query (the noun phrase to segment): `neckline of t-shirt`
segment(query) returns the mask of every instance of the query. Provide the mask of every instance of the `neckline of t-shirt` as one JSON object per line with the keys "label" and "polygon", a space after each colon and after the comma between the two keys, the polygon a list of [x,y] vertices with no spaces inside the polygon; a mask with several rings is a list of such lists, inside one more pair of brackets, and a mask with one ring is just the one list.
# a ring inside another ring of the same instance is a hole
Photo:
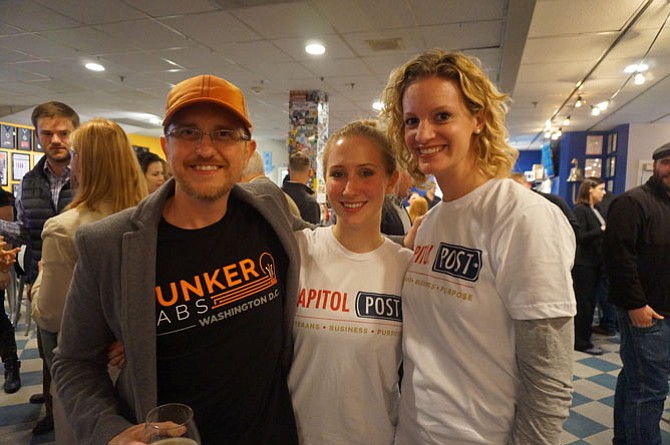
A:
{"label": "neckline of t-shirt", "polygon": [[387,241],[385,237],[383,243],[372,251],[361,253],[353,252],[342,245],[339,241],[335,236],[333,232],[334,226],[330,226],[328,227],[324,227],[321,229],[326,229],[327,233],[328,241],[333,244],[334,248],[338,249],[341,253],[345,255],[349,258],[355,261],[368,261],[370,257],[374,257],[380,249],[384,248]]}

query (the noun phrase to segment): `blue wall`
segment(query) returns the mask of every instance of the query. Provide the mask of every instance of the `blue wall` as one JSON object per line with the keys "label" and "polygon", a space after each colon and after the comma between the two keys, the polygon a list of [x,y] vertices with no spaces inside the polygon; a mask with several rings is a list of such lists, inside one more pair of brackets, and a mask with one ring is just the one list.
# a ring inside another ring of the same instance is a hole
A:
{"label": "blue wall", "polygon": [[[572,159],[577,159],[580,169],[584,170],[586,155],[586,135],[603,135],[604,142],[602,159],[603,163],[603,176],[605,176],[607,158],[612,156],[616,157],[615,175],[604,180],[613,179],[614,183],[613,190],[614,194],[622,193],[625,188],[629,125],[624,124],[605,132],[567,132],[562,135],[559,146],[560,155],[558,172],[554,178],[554,186],[552,191],[560,196],[573,206],[573,184],[569,184],[566,180],[570,172]],[[613,133],[617,133],[617,149],[614,155],[607,155],[607,146],[608,136]],[[575,183],[574,187],[578,188],[580,183]]]}
{"label": "blue wall", "polygon": [[532,170],[533,164],[541,164],[541,150],[519,150],[519,156],[515,165],[512,171],[523,173],[523,172]]}

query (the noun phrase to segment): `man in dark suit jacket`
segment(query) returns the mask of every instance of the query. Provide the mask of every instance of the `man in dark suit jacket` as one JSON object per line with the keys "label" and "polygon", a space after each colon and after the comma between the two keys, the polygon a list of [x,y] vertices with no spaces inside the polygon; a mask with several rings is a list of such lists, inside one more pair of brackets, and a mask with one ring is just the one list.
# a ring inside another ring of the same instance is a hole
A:
{"label": "man in dark suit jacket", "polygon": [[311,160],[305,153],[298,152],[290,156],[289,161],[289,173],[290,179],[282,186],[282,190],[292,198],[299,208],[302,219],[317,225],[321,220],[320,207],[314,196],[314,191],[310,188],[307,185],[312,172]]}

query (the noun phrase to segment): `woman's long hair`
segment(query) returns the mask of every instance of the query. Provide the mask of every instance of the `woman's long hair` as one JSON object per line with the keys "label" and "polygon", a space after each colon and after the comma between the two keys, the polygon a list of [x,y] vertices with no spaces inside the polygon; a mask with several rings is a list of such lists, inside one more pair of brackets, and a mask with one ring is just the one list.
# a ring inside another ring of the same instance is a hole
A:
{"label": "woman's long hair", "polygon": [[598,186],[604,182],[600,179],[594,178],[587,178],[583,180],[580,186],[575,204],[583,204],[587,206],[591,205],[590,195],[590,191]]}
{"label": "woman's long hair", "polygon": [[389,138],[398,151],[399,164],[422,183],[426,176],[419,170],[417,160],[410,149],[406,146],[404,136],[404,122],[402,104],[403,94],[409,85],[420,79],[436,77],[455,82],[469,111],[474,116],[478,111],[482,113],[484,125],[480,134],[476,135],[475,145],[476,165],[486,178],[496,177],[501,178],[508,176],[518,156],[518,151],[507,143],[507,131],[504,124],[508,96],[498,90],[481,68],[478,60],[458,52],[450,52],[436,49],[419,55],[393,71],[381,96],[384,107],[381,112],[381,117],[387,126]]}
{"label": "woman's long hair", "polygon": [[102,202],[110,203],[112,212],[116,212],[135,205],[147,195],[147,185],[132,146],[124,130],[118,124],[108,119],[97,118],[85,123],[72,133],[70,140],[78,168],[76,174],[77,189],[69,208],[83,206],[92,210],[99,210]]}

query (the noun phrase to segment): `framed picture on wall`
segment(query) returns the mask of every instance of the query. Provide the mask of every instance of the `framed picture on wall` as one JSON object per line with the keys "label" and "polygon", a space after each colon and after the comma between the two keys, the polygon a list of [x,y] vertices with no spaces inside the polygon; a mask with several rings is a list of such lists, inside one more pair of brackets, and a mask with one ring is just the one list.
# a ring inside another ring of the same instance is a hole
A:
{"label": "framed picture on wall", "polygon": [[603,141],[603,135],[587,135],[586,140],[586,148],[585,155],[602,155]]}
{"label": "framed picture on wall", "polygon": [[35,153],[33,156],[33,166],[35,166],[41,159],[44,155],[44,153]]}
{"label": "framed picture on wall", "polygon": [[1,174],[0,183],[1,186],[8,186],[8,152],[3,150],[4,151],[0,151],[0,176]]}
{"label": "framed picture on wall", "polygon": [[39,139],[38,135],[36,131],[33,131],[33,139],[34,137],[33,144],[33,150],[36,152],[43,152],[43,150],[40,143],[39,144]]}
{"label": "framed picture on wall", "polygon": [[12,180],[17,181],[21,180],[24,175],[30,170],[30,155],[21,153],[12,153]]}
{"label": "framed picture on wall", "polygon": [[33,139],[32,131],[31,129],[19,127],[17,134],[17,149],[27,151],[32,151]]}
{"label": "framed picture on wall", "polygon": [[642,161],[638,161],[637,181],[637,185],[641,185],[646,183],[653,174],[653,161]]}
{"label": "framed picture on wall", "polygon": [[15,182],[13,183],[12,184],[12,193],[16,199],[17,195],[18,197],[18,192],[20,184],[19,182]]}
{"label": "framed picture on wall", "polygon": [[15,141],[16,129],[14,126],[2,124],[0,127],[0,147],[5,148],[15,148]]}
{"label": "framed picture on wall", "polygon": [[608,160],[609,164],[609,176],[615,176],[616,172],[615,167],[616,169],[616,157],[613,156]]}
{"label": "framed picture on wall", "polygon": [[609,134],[607,140],[607,154],[613,153],[612,152],[612,144],[613,134]]}
{"label": "framed picture on wall", "polygon": [[614,153],[617,151],[617,145],[618,139],[617,134],[616,132],[612,134],[612,148],[611,152]]}

